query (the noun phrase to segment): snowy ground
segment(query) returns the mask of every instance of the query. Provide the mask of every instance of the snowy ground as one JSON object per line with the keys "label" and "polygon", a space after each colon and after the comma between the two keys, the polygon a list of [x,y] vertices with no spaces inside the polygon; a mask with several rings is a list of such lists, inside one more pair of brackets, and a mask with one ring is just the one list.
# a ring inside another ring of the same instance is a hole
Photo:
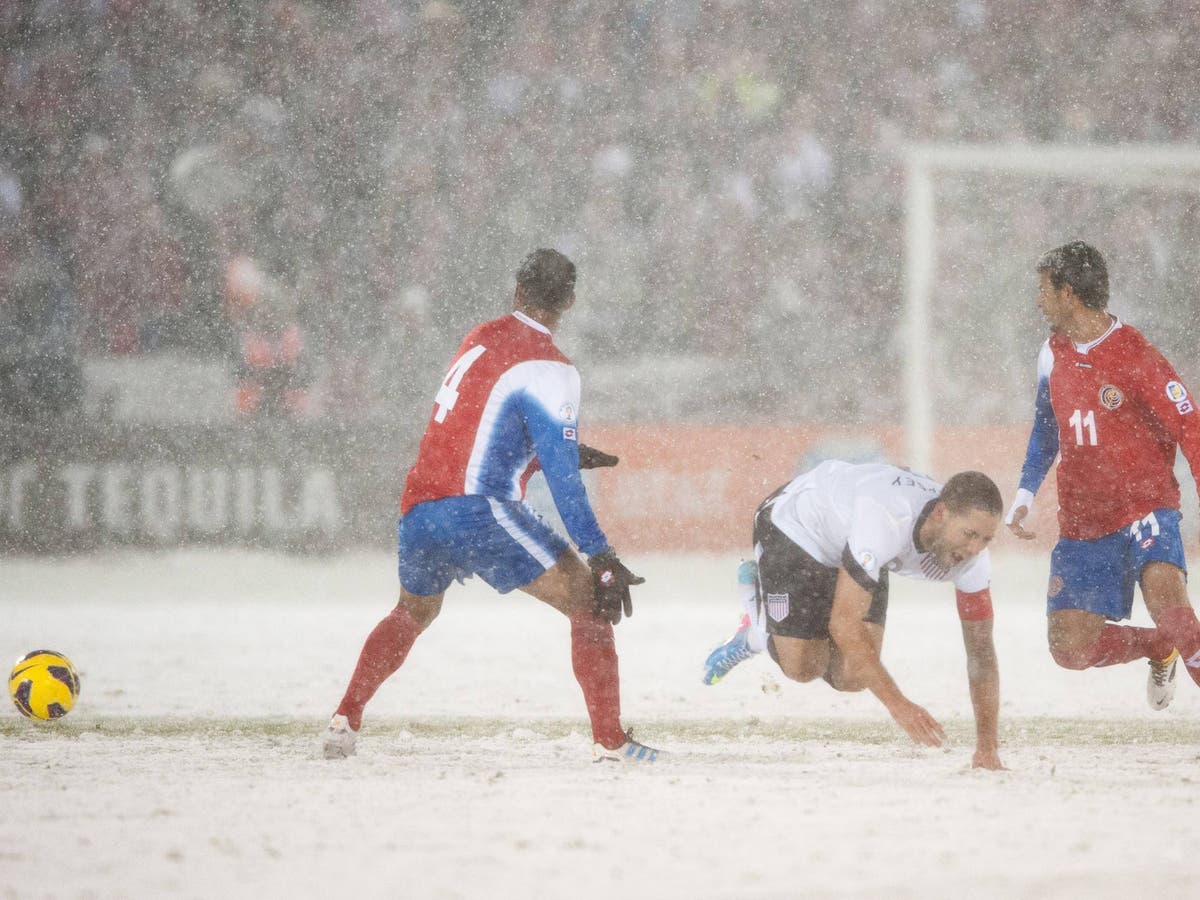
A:
{"label": "snowy ground", "polygon": [[136,553],[50,561],[0,559],[0,660],[46,646],[70,654],[83,674],[83,697],[68,718],[45,726],[25,721],[9,705],[0,714],[0,897],[313,897],[474,898],[1063,897],[1194,896],[1199,874],[1200,692],[1185,682],[1172,708],[1156,715],[1144,705],[1144,665],[1072,674],[1053,667],[1044,649],[1045,558],[1013,554],[997,558],[997,638],[1003,683],[1003,773],[971,771],[972,725],[952,590],[895,579],[884,658],[903,689],[948,726],[950,746],[933,752],[913,748],[872,698],[784,682],[766,658],[753,659],[713,688],[699,684],[699,661],[735,624],[734,558],[628,559],[650,581],[637,592],[635,617],[618,627],[626,723],[669,754],[651,771],[591,765],[581,698],[571,676],[566,621],[519,593],[501,599],[477,583],[451,590],[444,613],[369,710],[358,757],[334,763],[318,758],[318,734],[344,686],[363,638],[394,600],[393,562],[384,554],[306,560],[239,552],[188,552],[157,556]]}

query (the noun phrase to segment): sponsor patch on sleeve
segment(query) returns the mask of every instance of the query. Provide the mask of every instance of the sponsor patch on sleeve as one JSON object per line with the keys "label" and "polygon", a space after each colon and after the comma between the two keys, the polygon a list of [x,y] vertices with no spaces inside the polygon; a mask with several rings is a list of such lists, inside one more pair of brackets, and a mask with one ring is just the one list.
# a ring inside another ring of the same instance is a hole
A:
{"label": "sponsor patch on sleeve", "polygon": [[563,438],[566,440],[577,440],[577,432],[575,427],[563,427]]}
{"label": "sponsor patch on sleeve", "polygon": [[1178,381],[1172,380],[1167,383],[1165,388],[1168,399],[1172,402],[1177,404],[1188,399],[1188,393],[1185,387]]}
{"label": "sponsor patch on sleeve", "polygon": [[1177,412],[1182,415],[1187,414],[1192,412],[1194,408],[1192,401],[1189,399],[1185,399],[1176,403]]}

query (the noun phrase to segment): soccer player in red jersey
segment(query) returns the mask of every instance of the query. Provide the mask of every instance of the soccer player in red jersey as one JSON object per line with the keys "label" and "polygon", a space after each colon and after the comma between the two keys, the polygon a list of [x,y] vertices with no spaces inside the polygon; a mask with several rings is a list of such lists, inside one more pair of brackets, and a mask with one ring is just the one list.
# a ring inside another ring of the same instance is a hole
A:
{"label": "soccer player in red jersey", "polygon": [[[620,562],[594,517],[578,469],[617,463],[615,458],[578,444],[579,374],[553,343],[552,333],[575,298],[576,267],[566,256],[551,249],[537,249],[526,256],[517,273],[513,313],[476,327],[464,340],[434,398],[433,409],[402,496],[398,536],[400,593],[397,605],[368,636],[344,696],[325,733],[324,752],[327,759],[352,755],[365,706],[385,679],[401,666],[416,639],[440,612],[444,593],[451,583],[477,574],[502,594],[518,588],[570,618],[572,663],[593,727],[593,760],[652,764],[659,752],[633,740],[620,725],[618,666],[612,627],[631,612],[629,586],[643,582]],[[588,557],[586,565],[569,545],[522,501],[529,476],[539,467],[544,473],[556,507],[574,544]]]}
{"label": "soccer player in red jersey", "polygon": [[[1052,554],[1047,603],[1049,649],[1056,662],[1069,670],[1120,664],[1147,657],[1151,664],[1146,695],[1152,708],[1165,709],[1174,694],[1176,665],[1181,657],[1189,674],[1200,686],[1200,624],[1187,596],[1185,563],[1180,530],[1180,488],[1172,472],[1178,446],[1195,474],[1200,474],[1200,418],[1194,399],[1166,359],[1137,330],[1107,312],[1108,272],[1101,253],[1079,240],[1045,253],[1036,266],[1040,279],[1038,302],[1052,333],[1040,352],[1035,417],[1017,495],[1005,521],[1019,539],[1035,537],[1023,524],[1035,495],[1057,454],[1060,538]],[[1155,629],[1115,624],[1131,616],[1134,584],[1138,584]]]}

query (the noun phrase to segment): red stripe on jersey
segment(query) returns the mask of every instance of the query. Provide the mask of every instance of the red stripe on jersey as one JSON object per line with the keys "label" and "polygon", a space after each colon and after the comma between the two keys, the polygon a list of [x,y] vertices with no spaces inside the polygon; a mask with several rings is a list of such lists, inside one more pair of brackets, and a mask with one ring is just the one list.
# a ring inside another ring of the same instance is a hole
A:
{"label": "red stripe on jersey", "polygon": [[1136,329],[1122,323],[1082,354],[1070,339],[1058,333],[1049,338],[1054,360],[1050,378],[1050,397],[1060,435],[1060,461],[1057,473],[1060,533],[1065,538],[1091,540],[1122,529],[1157,508],[1179,508],[1180,494],[1173,472],[1177,441],[1195,471],[1200,458],[1200,417],[1170,364]]}
{"label": "red stripe on jersey", "polygon": [[956,597],[959,616],[962,621],[978,621],[993,618],[993,607],[989,587],[972,593],[966,593],[956,589]]}
{"label": "red stripe on jersey", "polygon": [[[467,335],[451,363],[420,443],[416,462],[408,474],[400,503],[402,516],[418,503],[463,494],[467,467],[485,407],[498,380],[512,367],[526,361],[547,360],[570,364],[568,359],[554,346],[551,335],[532,326],[511,314],[479,325]],[[486,347],[485,351],[460,371],[459,363],[474,347]]]}

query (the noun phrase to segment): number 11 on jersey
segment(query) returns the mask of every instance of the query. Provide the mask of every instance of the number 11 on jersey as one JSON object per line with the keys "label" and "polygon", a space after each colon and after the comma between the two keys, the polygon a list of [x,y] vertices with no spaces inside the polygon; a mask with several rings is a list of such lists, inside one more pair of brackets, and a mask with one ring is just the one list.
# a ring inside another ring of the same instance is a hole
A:
{"label": "number 11 on jersey", "polygon": [[1077,408],[1067,422],[1074,427],[1077,445],[1083,445],[1085,441],[1085,428],[1088,436],[1087,445],[1096,446],[1098,442],[1094,410],[1088,410],[1086,416]]}
{"label": "number 11 on jersey", "polygon": [[487,349],[482,345],[476,345],[457,359],[451,367],[444,381],[435,395],[435,409],[434,422],[443,423],[448,412],[453,409],[459,397],[458,387],[469,369]]}

